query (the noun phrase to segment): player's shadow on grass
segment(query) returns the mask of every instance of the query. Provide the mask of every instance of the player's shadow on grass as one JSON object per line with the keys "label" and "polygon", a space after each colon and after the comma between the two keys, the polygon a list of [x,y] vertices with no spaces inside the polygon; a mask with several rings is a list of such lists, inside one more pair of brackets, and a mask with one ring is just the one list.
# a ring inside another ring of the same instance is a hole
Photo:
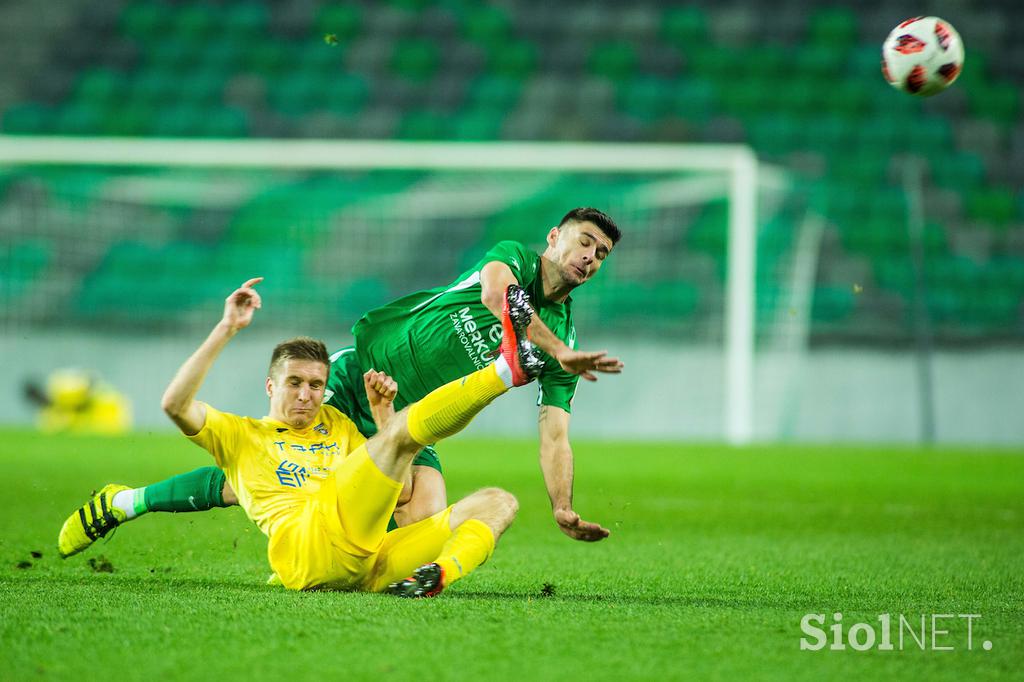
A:
{"label": "player's shadow on grass", "polygon": [[527,593],[464,591],[454,591],[443,594],[442,599],[476,599],[502,601],[541,602],[587,604],[680,606],[698,608],[720,608],[724,607],[743,608],[788,607],[794,606],[776,598],[719,597],[672,595],[597,594],[561,594],[556,591],[552,594],[544,594],[540,591]]}

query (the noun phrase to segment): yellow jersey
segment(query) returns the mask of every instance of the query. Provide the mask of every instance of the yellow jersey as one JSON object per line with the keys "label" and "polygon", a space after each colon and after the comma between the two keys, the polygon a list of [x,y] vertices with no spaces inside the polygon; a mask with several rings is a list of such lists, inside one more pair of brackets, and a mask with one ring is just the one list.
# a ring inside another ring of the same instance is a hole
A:
{"label": "yellow jersey", "polygon": [[225,413],[206,404],[206,418],[203,428],[189,439],[210,452],[238,497],[239,503],[251,520],[269,537],[287,521],[302,513],[315,499],[326,482],[333,486],[333,473],[347,456],[367,441],[350,419],[332,406],[323,405],[316,418],[306,430],[298,430],[268,417],[257,419]]}

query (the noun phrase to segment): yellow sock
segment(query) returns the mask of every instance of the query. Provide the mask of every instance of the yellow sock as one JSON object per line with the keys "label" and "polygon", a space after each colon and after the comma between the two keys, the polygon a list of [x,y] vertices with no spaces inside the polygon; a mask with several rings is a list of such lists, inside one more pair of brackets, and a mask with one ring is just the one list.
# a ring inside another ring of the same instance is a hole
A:
{"label": "yellow sock", "polygon": [[458,527],[444,545],[439,557],[434,561],[444,569],[444,586],[449,586],[455,581],[467,575],[489,558],[495,548],[495,538],[491,528],[478,519],[469,519]]}
{"label": "yellow sock", "polygon": [[484,368],[436,389],[410,407],[407,423],[409,433],[418,444],[429,445],[457,433],[467,426],[476,414],[497,397],[509,390],[497,372],[496,365],[492,363]]}

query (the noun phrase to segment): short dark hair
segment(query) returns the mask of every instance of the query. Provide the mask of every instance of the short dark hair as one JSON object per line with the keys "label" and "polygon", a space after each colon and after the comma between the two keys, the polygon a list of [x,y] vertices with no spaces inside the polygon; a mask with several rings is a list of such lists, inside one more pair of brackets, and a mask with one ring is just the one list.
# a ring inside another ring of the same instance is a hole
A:
{"label": "short dark hair", "polygon": [[280,343],[274,349],[267,375],[272,376],[280,364],[291,359],[317,361],[330,368],[330,359],[325,345],[322,341],[307,337],[300,336]]}
{"label": "short dark hair", "polygon": [[621,232],[613,219],[603,212],[598,209],[590,207],[579,207],[568,212],[561,220],[558,225],[559,228],[571,222],[591,222],[603,231],[611,240],[614,246],[621,238]]}

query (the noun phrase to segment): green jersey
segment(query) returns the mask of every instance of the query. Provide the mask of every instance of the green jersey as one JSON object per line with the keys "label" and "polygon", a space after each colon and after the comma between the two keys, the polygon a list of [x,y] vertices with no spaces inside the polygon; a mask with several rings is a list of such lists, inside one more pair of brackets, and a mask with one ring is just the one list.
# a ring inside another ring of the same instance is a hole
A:
{"label": "green jersey", "polygon": [[[502,324],[481,301],[481,271],[487,263],[497,261],[508,265],[521,286],[527,291],[536,314],[553,333],[571,348],[575,348],[576,338],[571,312],[571,297],[562,302],[549,301],[544,297],[541,274],[541,257],[522,243],[503,241],[494,246],[476,265],[449,285],[413,293],[364,315],[352,329],[360,367],[385,371],[397,380],[399,387],[396,409],[420,399],[432,390],[488,365],[495,356],[502,338]],[[557,361],[545,354],[545,365],[539,377],[540,392],[538,404],[556,406],[569,412],[579,377],[564,371]]]}

